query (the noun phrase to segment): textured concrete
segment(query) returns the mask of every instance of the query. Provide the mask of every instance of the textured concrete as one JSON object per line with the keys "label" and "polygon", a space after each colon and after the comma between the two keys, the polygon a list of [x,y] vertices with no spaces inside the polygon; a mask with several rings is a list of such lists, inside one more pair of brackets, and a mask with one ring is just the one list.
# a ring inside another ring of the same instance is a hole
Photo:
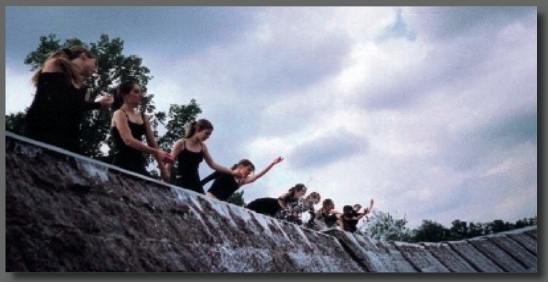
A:
{"label": "textured concrete", "polygon": [[185,272],[536,272],[537,256],[536,226],[499,234],[455,242],[409,244],[400,242],[383,242],[337,230],[316,232],[260,215],[240,207],[209,199],[195,193],[162,183],[43,144],[6,132],[6,272],[89,272],[93,271],[164,272],[180,271]]}

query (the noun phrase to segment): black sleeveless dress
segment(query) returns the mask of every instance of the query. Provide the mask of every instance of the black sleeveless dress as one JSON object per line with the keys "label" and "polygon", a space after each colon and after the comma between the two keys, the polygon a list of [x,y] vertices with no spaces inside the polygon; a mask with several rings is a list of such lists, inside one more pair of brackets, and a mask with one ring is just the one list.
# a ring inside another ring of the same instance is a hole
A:
{"label": "black sleeveless dress", "polygon": [[82,154],[80,136],[80,125],[84,112],[94,109],[99,109],[102,105],[98,102],[91,102],[85,101],[85,96],[87,92],[87,87],[75,88],[71,82],[67,83],[64,73],[54,73],[40,73],[36,92],[33,100],[27,112],[25,119],[25,123],[24,135],[32,139],[52,145],[75,153]]}
{"label": "black sleeveless dress", "polygon": [[209,189],[208,192],[212,194],[219,200],[223,201],[227,201],[233,193],[237,191],[240,187],[234,178],[234,176],[226,173],[214,172],[207,177],[202,180],[201,183],[202,186],[214,179],[213,183]]}
{"label": "black sleeveless dress", "polygon": [[[115,127],[111,127],[111,133],[114,143],[116,152],[114,156],[112,164],[127,170],[138,173],[145,176],[151,177],[150,173],[146,169],[146,160],[142,152],[127,145],[125,143],[122,139],[118,129]],[[141,124],[131,122],[128,116],[128,125],[134,138],[141,141],[146,132],[146,126],[144,122]]]}
{"label": "black sleeveless dress", "polygon": [[178,170],[175,182],[175,185],[201,194],[205,194],[203,187],[201,183],[198,169],[200,164],[204,160],[203,148],[198,152],[193,152],[187,149],[185,144],[183,141],[183,150],[178,154],[177,158],[178,166]]}

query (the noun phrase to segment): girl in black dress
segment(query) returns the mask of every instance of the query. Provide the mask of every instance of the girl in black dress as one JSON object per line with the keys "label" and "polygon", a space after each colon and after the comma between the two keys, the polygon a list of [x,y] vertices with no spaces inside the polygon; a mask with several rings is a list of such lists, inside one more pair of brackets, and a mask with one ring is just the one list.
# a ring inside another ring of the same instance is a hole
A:
{"label": "girl in black dress", "polygon": [[277,199],[268,197],[256,199],[245,206],[247,208],[256,212],[276,218],[281,219],[286,219],[288,215],[292,215],[292,208],[296,206],[301,198],[306,194],[307,188],[304,184],[299,183],[292,187],[286,192],[279,196]]}
{"label": "girl in black dress", "polygon": [[112,97],[100,96],[95,102],[89,101],[90,95],[84,83],[85,78],[92,76],[96,70],[97,64],[96,56],[85,48],[78,46],[59,50],[50,55],[43,65],[35,73],[32,79],[33,83],[36,88],[36,93],[26,115],[26,123],[24,135],[32,139],[42,142],[76,153],[81,154],[80,142],[80,125],[84,112],[94,109],[110,107],[113,101]]}
{"label": "girl in black dress", "polygon": [[275,165],[283,161],[283,157],[276,157],[270,164],[257,174],[251,174],[254,172],[255,168],[252,162],[247,159],[243,159],[241,160],[231,168],[233,172],[238,172],[241,176],[235,176],[231,174],[226,174],[218,172],[217,171],[208,176],[201,181],[202,186],[214,179],[214,181],[206,194],[209,197],[223,201],[227,201],[228,198],[242,186],[252,183],[264,175]]}
{"label": "girl in black dress", "polygon": [[358,212],[363,208],[360,204],[356,204],[353,206],[348,205],[343,208],[343,213],[341,217],[341,229],[345,231],[352,232],[352,233],[357,231],[357,225],[360,220],[368,214],[370,213],[374,204],[374,200],[371,198],[369,207],[364,209],[363,213]]}
{"label": "girl in black dress", "polygon": [[[170,154],[160,149],[150,125],[149,119],[145,117],[144,113],[140,113],[136,108],[140,105],[142,97],[141,89],[138,83],[134,81],[126,81],[119,85],[112,108],[113,110],[113,116],[111,122],[111,134],[114,142],[115,152],[112,164],[133,172],[150,177],[150,175],[146,169],[146,161],[142,153],[152,154],[157,161],[160,172],[161,179],[166,182],[169,181],[169,175],[164,163],[173,163],[173,159]],[[141,140],[145,137],[147,144],[145,145]]]}
{"label": "girl in black dress", "polygon": [[[177,172],[175,185],[201,194],[205,194],[201,183],[198,169],[201,162],[205,160],[209,167],[214,170],[223,173],[239,177],[240,173],[229,169],[218,164],[213,160],[206,146],[205,142],[211,135],[213,131],[213,125],[207,119],[199,119],[201,120],[189,122],[189,127],[186,131],[185,137],[180,139],[175,142],[171,151],[172,158],[178,162]],[[167,164],[168,171],[171,171],[171,164]]]}

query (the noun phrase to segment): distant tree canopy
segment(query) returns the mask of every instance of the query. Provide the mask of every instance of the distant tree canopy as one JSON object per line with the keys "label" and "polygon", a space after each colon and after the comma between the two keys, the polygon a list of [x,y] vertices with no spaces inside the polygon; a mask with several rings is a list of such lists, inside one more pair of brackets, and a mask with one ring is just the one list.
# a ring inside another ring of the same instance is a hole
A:
{"label": "distant tree canopy", "polygon": [[393,217],[388,213],[376,210],[374,219],[358,232],[364,235],[376,239],[386,241],[399,241],[416,243],[419,242],[432,242],[455,241],[517,229],[529,226],[537,225],[537,216],[530,218],[524,218],[513,223],[496,220],[486,223],[477,223],[458,220],[454,220],[450,228],[448,228],[432,220],[423,220],[421,225],[411,231],[405,226],[407,222],[406,218],[401,219],[397,219]]}
{"label": "distant tree canopy", "polygon": [[[147,67],[142,65],[142,59],[135,55],[123,55],[124,41],[119,38],[110,39],[108,35],[102,34],[97,42],[87,44],[76,38],[66,39],[63,43],[53,34],[46,36],[41,36],[38,47],[24,59],[24,63],[30,66],[30,71],[35,71],[42,65],[51,53],[59,49],[79,45],[86,47],[98,57],[98,64],[97,75],[89,78],[86,82],[91,94],[90,100],[94,100],[101,91],[114,94],[119,83],[130,78],[139,81],[143,92],[147,94],[142,98],[141,110],[152,115],[151,124],[155,135],[158,139],[159,146],[164,150],[168,150],[176,140],[184,135],[185,130],[184,125],[195,118],[201,113],[201,108],[193,98],[188,105],[171,104],[167,115],[163,110],[155,112],[156,108],[153,101],[155,95],[147,92],[147,84],[153,77],[149,75],[150,71]],[[109,133],[110,127],[111,111],[106,109],[91,111],[87,113],[81,125],[82,132],[81,141],[84,156],[110,163],[113,155],[113,144]],[[24,112],[13,113],[6,116],[6,130],[18,134],[22,133],[27,108]],[[159,137],[158,131],[159,124],[163,125],[166,133]],[[151,174],[159,179],[156,169],[152,169]],[[149,156],[147,162],[152,162],[153,158]],[[33,75],[29,73],[29,81]]]}

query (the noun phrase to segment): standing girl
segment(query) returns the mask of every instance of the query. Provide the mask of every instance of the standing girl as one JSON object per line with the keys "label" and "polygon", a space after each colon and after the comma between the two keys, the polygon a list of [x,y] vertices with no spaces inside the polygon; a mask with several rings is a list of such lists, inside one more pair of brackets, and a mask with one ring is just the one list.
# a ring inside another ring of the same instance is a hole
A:
{"label": "standing girl", "polygon": [[80,140],[80,125],[84,112],[94,109],[109,107],[114,100],[109,97],[101,96],[94,102],[89,101],[89,93],[84,84],[84,79],[91,76],[96,72],[97,63],[96,56],[86,49],[80,46],[75,46],[56,51],[47,58],[42,67],[37,70],[32,79],[33,83],[36,88],[36,93],[26,115],[26,121],[25,136],[81,155]]}
{"label": "standing girl", "polygon": [[[185,137],[180,139],[175,142],[171,151],[172,158],[178,162],[177,174],[176,176],[175,185],[204,195],[203,185],[200,182],[200,178],[198,169],[201,162],[205,160],[209,167],[216,171],[227,174],[240,177],[239,171],[233,171],[216,163],[210,155],[205,142],[211,135],[213,131],[213,125],[207,119],[200,119],[196,121],[189,122],[189,127],[186,132]],[[167,164],[168,171],[171,171],[172,164]]]}
{"label": "standing girl", "polygon": [[[169,174],[164,163],[173,163],[173,158],[166,152],[160,149],[152,130],[148,118],[145,117],[144,113],[140,113],[137,109],[141,102],[142,96],[140,85],[134,81],[126,81],[119,85],[112,108],[114,112],[111,122],[111,133],[114,143],[116,152],[113,159],[113,164],[127,170],[135,172],[149,177],[151,176],[146,169],[146,161],[142,153],[152,154],[156,160],[160,171],[160,175],[163,181],[169,181]],[[142,143],[143,136],[146,137],[147,144]]]}

